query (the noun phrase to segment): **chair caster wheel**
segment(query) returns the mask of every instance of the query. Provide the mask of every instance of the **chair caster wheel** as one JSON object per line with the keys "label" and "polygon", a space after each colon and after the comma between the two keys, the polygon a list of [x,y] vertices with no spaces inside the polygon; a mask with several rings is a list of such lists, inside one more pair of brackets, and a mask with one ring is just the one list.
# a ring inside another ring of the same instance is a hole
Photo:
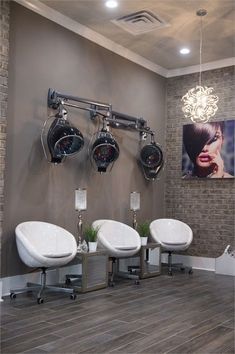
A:
{"label": "chair caster wheel", "polygon": [[190,274],[193,274],[193,270],[191,268],[188,273],[188,274],[192,275]]}
{"label": "chair caster wheel", "polygon": [[77,296],[75,295],[77,294],[71,294],[70,297],[71,300],[75,300]]}
{"label": "chair caster wheel", "polygon": [[67,286],[71,285],[72,282],[71,281],[68,277],[65,281],[65,285]]}
{"label": "chair caster wheel", "polygon": [[42,298],[38,298],[37,301],[38,304],[42,304],[44,301],[44,299]]}
{"label": "chair caster wheel", "polygon": [[171,276],[173,275],[172,271],[168,271],[168,275]]}
{"label": "chair caster wheel", "polygon": [[116,286],[115,285],[115,283],[111,281],[110,283],[109,281],[109,286],[112,287]]}
{"label": "chair caster wheel", "polygon": [[140,285],[140,281],[139,280],[135,280],[135,284],[134,282],[135,285]]}
{"label": "chair caster wheel", "polygon": [[15,293],[11,293],[10,295],[10,299],[15,299],[16,298],[16,294]]}

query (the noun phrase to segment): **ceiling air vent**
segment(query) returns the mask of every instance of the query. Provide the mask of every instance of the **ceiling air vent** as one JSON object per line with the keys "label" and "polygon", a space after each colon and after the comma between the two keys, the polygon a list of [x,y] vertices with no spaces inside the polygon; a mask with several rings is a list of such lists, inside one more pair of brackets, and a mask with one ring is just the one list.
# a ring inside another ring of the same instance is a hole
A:
{"label": "ceiling air vent", "polygon": [[125,30],[134,35],[136,35],[148,32],[157,29],[169,26],[165,21],[158,16],[147,10],[144,10],[140,11],[123,16],[111,21],[111,22]]}

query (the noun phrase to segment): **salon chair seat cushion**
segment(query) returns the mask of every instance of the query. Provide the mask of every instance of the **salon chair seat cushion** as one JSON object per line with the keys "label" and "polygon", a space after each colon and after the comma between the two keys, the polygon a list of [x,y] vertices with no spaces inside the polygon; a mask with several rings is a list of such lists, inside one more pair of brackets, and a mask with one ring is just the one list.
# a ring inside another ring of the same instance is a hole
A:
{"label": "salon chair seat cushion", "polygon": [[180,246],[183,245],[181,246],[187,245],[187,242],[172,242],[162,241],[163,244],[168,245],[176,245]]}
{"label": "salon chair seat cushion", "polygon": [[117,249],[122,250],[135,250],[136,248],[136,246],[131,247],[127,246],[116,246]]}
{"label": "salon chair seat cushion", "polygon": [[67,257],[73,254],[70,252],[66,252],[68,253],[53,254],[45,254],[42,256],[49,258],[60,258]]}

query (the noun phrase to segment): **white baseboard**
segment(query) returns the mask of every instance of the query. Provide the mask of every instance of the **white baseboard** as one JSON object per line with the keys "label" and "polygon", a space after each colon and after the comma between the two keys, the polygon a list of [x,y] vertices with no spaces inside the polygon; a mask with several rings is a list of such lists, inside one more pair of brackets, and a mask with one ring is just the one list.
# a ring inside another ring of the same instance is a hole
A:
{"label": "white baseboard", "polygon": [[[201,257],[182,255],[172,254],[172,262],[175,263],[182,263],[186,266],[193,267],[191,268],[197,269],[216,272],[215,271],[215,258]],[[119,269],[122,271],[126,271],[127,266],[131,265],[135,265],[139,264],[139,262],[138,257],[132,257],[124,259],[120,259],[119,265]],[[166,263],[168,262],[168,253],[162,253],[161,256],[161,262]]]}
{"label": "white baseboard", "polygon": [[[175,263],[182,263],[186,266],[189,266],[195,269],[199,269],[209,271],[215,271],[215,258],[201,257],[192,256],[182,255],[173,254],[172,257],[172,262]],[[162,253],[162,262],[167,263],[168,255],[167,253]]]}
{"label": "white baseboard", "polygon": [[[39,270],[38,272],[28,273],[26,274],[9,277],[1,278],[0,281],[0,300],[3,301],[1,296],[6,296],[10,294],[10,291],[19,288],[23,288],[25,287],[27,282],[40,283],[40,276],[41,272]],[[60,282],[63,282],[65,279],[65,275],[68,274],[81,274],[81,265],[75,265],[71,266],[63,267],[59,269],[48,270],[47,273],[47,282],[48,284],[52,284]]]}

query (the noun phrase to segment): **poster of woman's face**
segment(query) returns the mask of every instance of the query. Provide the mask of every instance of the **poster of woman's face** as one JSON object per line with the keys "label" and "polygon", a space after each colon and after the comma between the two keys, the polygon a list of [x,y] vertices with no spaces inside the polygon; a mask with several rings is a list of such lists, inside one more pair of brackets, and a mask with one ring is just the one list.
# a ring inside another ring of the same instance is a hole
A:
{"label": "poster of woman's face", "polygon": [[225,120],[227,121],[222,121],[207,123],[188,124],[183,126],[183,140],[182,163],[182,178],[234,178],[235,174],[234,153],[234,144],[235,120]]}

